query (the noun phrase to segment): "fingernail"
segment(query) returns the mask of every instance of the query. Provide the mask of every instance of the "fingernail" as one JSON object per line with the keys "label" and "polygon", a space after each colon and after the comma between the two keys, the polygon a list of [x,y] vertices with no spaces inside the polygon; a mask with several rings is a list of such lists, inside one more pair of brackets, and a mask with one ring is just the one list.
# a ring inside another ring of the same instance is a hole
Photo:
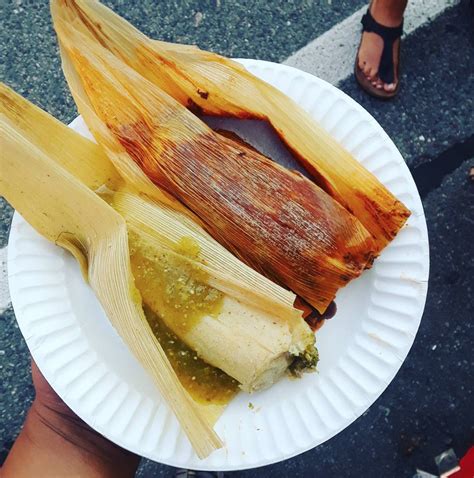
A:
{"label": "fingernail", "polygon": [[377,89],[381,89],[382,87],[383,86],[379,84],[375,87],[377,87]]}
{"label": "fingernail", "polygon": [[386,87],[387,90],[392,91],[395,89],[395,84],[391,83],[393,84],[388,84]]}

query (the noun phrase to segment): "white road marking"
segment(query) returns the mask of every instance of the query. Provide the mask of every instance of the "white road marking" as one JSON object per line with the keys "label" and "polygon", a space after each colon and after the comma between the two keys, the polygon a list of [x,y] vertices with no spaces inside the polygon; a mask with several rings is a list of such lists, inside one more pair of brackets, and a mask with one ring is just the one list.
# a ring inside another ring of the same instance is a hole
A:
{"label": "white road marking", "polygon": [[0,314],[9,307],[11,303],[9,292],[8,282],[7,275],[7,247],[3,247],[5,248],[0,249]]}
{"label": "white road marking", "polygon": [[[361,27],[360,22],[362,16],[368,8],[365,6],[296,52],[287,59],[283,63],[300,69],[336,85],[353,73],[355,57],[360,40]],[[431,21],[450,7],[458,4],[461,0],[410,0],[405,14],[404,36],[409,35],[418,28]]]}

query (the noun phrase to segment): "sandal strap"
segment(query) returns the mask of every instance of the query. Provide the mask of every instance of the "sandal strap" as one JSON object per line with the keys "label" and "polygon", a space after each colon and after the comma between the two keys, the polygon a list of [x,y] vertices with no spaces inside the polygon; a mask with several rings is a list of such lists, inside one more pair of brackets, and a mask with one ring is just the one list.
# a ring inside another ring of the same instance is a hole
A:
{"label": "sandal strap", "polygon": [[378,35],[382,38],[384,45],[380,61],[378,73],[379,78],[386,84],[390,84],[394,82],[393,44],[396,40],[402,36],[403,30],[403,20],[400,26],[396,27],[389,27],[379,24],[372,16],[369,9],[366,14],[363,15],[361,22],[363,27],[362,30],[366,32],[372,32]]}

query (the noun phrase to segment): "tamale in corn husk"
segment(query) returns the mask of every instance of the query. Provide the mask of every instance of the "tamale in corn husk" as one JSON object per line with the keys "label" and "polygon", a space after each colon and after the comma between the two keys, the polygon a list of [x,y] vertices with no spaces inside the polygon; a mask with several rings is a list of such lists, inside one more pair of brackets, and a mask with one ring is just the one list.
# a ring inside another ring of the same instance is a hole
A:
{"label": "tamale in corn husk", "polygon": [[[193,413],[206,423],[213,423],[236,390],[235,383],[228,376],[235,378],[244,390],[251,391],[270,385],[289,369],[313,369],[317,360],[313,334],[293,306],[294,295],[282,289],[240,262],[215,241],[186,215],[169,207],[167,197],[163,196],[164,204],[149,198],[128,187],[99,146],[81,137],[4,86],[0,84],[0,121],[6,146],[2,165],[5,181],[0,184],[2,193],[41,234],[61,245],[69,236],[43,222],[40,212],[46,213],[50,221],[59,222],[67,213],[67,220],[58,227],[68,231],[77,231],[70,239],[79,243],[82,253],[72,249],[82,266],[85,277],[91,281],[90,262],[84,223],[93,230],[96,211],[107,211],[97,217],[101,220],[109,213],[121,227],[127,226],[130,260],[121,259],[120,264],[128,265],[128,275],[132,283],[129,300],[135,301],[137,317],[125,322],[117,309],[111,320],[147,370],[153,359],[152,376],[161,364],[159,358],[155,360],[153,351],[142,350],[152,339],[148,338],[133,342],[127,327],[134,327],[134,320],[142,320],[139,333],[153,335],[143,322],[140,295],[153,330],[158,332],[173,366],[194,401]],[[186,415],[184,427],[194,446],[200,431]],[[217,445],[216,441],[194,447],[202,457]],[[35,182],[35,169],[38,162],[45,174],[45,181]],[[80,203],[81,221],[68,209],[76,200]],[[48,168],[67,178],[57,192],[58,181]],[[108,245],[116,237],[113,229],[103,240]],[[99,196],[87,193],[88,201],[81,200],[88,188],[98,191]],[[172,387],[164,396],[169,400],[175,400]],[[64,202],[62,197],[71,186],[71,198]],[[90,282],[99,297],[96,289],[102,282]],[[21,177],[28,175],[26,186],[21,184]],[[227,373],[220,372],[206,364],[211,364]],[[56,203],[65,204],[56,211]],[[171,405],[182,406],[176,399]],[[30,194],[25,201],[24,189]],[[74,194],[79,189],[82,195]],[[107,227],[106,221],[100,227]]]}
{"label": "tamale in corn husk", "polygon": [[319,187],[299,174],[287,170],[255,151],[216,133],[166,93],[135,72],[98,43],[83,35],[60,18],[55,24],[60,40],[64,71],[79,109],[93,134],[120,170],[122,164],[138,166],[152,182],[172,194],[196,214],[213,237],[258,271],[286,286],[323,313],[340,287],[359,275],[373,258],[375,246],[370,235],[358,220]]}
{"label": "tamale in corn husk", "polygon": [[[229,280],[223,272],[213,268],[198,259],[201,254],[200,244],[189,235],[179,235],[179,241],[169,246],[171,234],[162,239],[166,227],[154,228],[153,221],[162,221],[168,223],[161,208],[136,195],[125,192],[116,192],[111,199],[111,204],[126,220],[131,234],[131,260],[136,283],[146,305],[160,315],[167,326],[183,340],[207,362],[219,368],[238,381],[242,389],[249,392],[267,387],[276,381],[301,356],[314,350],[314,337],[306,323],[301,318],[301,313],[288,304],[282,304],[268,299],[257,286],[257,294],[237,281]],[[309,369],[315,366],[314,362],[306,364]],[[313,361],[317,358],[313,351]]]}
{"label": "tamale in corn husk", "polygon": [[221,445],[220,440],[200,413],[181,385],[158,341],[151,332],[142,310],[140,294],[135,287],[130,265],[126,224],[122,217],[75,177],[49,158],[44,152],[25,139],[5,117],[1,114],[0,127],[2,142],[0,192],[28,221],[43,236],[72,253],[86,272],[90,284],[112,323],[131,350],[153,378],[159,389],[174,411],[199,456],[206,456]]}
{"label": "tamale in corn husk", "polygon": [[410,215],[410,211],[301,108],[277,89],[257,78],[236,62],[210,52],[203,51],[193,46],[174,44],[152,40],[99,2],[84,0],[53,0],[52,5],[53,17],[63,19],[108,49],[146,78],[184,105],[197,112],[210,115],[260,119],[268,121],[295,156],[306,168],[320,186],[349,211],[354,214],[374,237],[376,255],[392,240]]}

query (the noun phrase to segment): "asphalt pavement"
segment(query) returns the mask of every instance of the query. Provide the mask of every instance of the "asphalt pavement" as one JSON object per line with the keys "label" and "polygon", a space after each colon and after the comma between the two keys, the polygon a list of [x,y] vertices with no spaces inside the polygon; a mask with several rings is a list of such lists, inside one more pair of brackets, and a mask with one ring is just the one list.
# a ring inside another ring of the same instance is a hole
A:
{"label": "asphalt pavement", "polygon": [[[413,348],[399,373],[387,389],[368,411],[340,434],[317,448],[285,462],[255,470],[229,473],[236,477],[314,477],[336,478],[363,476],[412,477],[417,467],[435,474],[434,457],[450,447],[461,457],[474,442],[473,384],[474,250],[474,181],[469,178],[469,171],[474,165],[474,17],[468,1],[464,0],[419,28],[404,40],[402,55],[402,88],[397,99],[385,103],[370,98],[358,89],[351,76],[337,85],[366,108],[383,126],[402,153],[420,189],[429,230],[431,267],[426,309]],[[127,1],[106,2],[149,35],[165,40],[192,43],[229,56],[281,61],[349,16],[364,5],[363,1],[313,0],[289,1]],[[0,79],[64,122],[72,120],[77,113],[62,76],[57,48],[46,1],[1,1],[0,58]],[[8,452],[20,428],[33,395],[29,372],[29,353],[16,325],[12,308],[8,305],[0,316],[0,427],[1,463]],[[174,477],[174,468],[143,460],[137,477]],[[0,198],[0,251],[6,246],[12,209]]]}

